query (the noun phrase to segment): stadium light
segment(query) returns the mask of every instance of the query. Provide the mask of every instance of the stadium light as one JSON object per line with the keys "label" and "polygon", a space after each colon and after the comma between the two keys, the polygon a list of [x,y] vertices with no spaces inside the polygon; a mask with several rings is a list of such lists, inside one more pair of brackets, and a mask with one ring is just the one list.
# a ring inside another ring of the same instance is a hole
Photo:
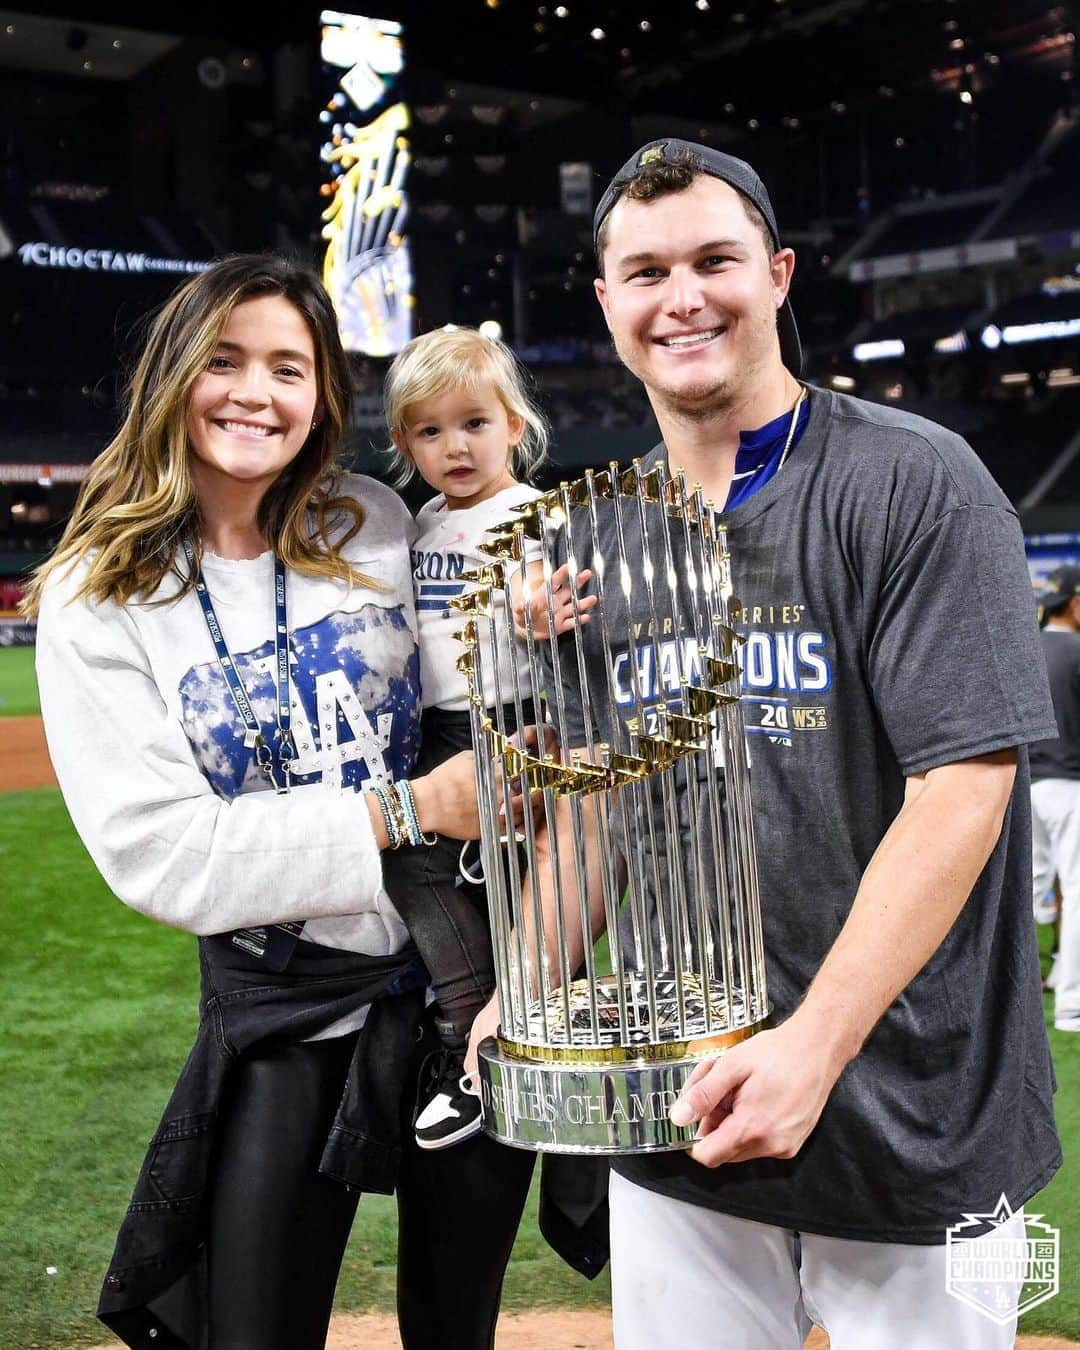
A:
{"label": "stadium light", "polygon": [[1062,320],[1050,320],[1017,325],[1008,325],[1001,331],[1001,338],[1008,345],[1015,345],[1028,342],[1044,340],[1057,340],[1080,336],[1080,317]]}
{"label": "stadium light", "polygon": [[902,339],[886,339],[878,341],[861,343],[855,345],[852,350],[853,357],[856,361],[863,362],[893,358],[899,358],[905,355],[905,345]]}

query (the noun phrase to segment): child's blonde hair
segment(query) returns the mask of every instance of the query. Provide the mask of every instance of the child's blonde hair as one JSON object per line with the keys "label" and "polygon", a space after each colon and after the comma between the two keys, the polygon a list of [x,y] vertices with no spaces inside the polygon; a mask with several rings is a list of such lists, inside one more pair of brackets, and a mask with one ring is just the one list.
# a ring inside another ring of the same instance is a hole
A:
{"label": "child's blonde hair", "polygon": [[[383,394],[386,421],[392,436],[406,440],[406,417],[411,406],[454,389],[472,391],[490,382],[507,412],[522,419],[524,431],[513,451],[512,466],[515,477],[526,481],[544,458],[548,442],[548,427],[545,419],[529,395],[530,378],[506,344],[467,327],[447,327],[413,338],[393,360],[385,380]],[[396,481],[401,485],[409,481],[416,470],[411,461],[394,446],[403,468]]]}

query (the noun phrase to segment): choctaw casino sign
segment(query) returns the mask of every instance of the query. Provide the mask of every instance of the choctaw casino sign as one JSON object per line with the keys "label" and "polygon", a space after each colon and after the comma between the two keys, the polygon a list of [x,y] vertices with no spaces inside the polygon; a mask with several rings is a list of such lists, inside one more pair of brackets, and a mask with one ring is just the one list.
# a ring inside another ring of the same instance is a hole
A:
{"label": "choctaw casino sign", "polygon": [[166,273],[181,274],[196,273],[206,270],[211,264],[207,261],[158,257],[139,251],[93,247],[68,247],[41,241],[28,241],[18,246],[16,253],[23,266],[63,270],[136,274]]}

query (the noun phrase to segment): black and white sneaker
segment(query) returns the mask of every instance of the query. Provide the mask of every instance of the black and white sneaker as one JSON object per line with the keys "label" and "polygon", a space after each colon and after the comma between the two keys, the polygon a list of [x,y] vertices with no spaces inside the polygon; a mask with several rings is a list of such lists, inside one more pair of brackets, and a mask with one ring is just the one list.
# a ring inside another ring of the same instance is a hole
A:
{"label": "black and white sneaker", "polygon": [[422,1073],[417,1115],[414,1122],[415,1139],[420,1148],[430,1150],[446,1148],[468,1139],[479,1132],[482,1126],[481,1100],[463,1075],[464,1052],[445,1048],[430,1055]]}

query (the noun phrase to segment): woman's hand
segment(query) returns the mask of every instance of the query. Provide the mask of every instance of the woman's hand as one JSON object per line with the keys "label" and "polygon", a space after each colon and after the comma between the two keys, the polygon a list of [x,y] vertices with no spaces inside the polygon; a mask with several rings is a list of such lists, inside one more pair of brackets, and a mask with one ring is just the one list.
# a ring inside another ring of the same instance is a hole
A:
{"label": "woman's hand", "polygon": [[[475,754],[471,751],[462,751],[443,762],[426,775],[410,780],[420,825],[425,833],[435,832],[459,840],[479,839],[481,831],[476,797]],[[532,753],[537,755],[541,742],[549,752],[555,743],[554,731],[549,727],[528,726],[515,739]],[[524,820],[525,800],[515,782],[511,787],[510,800],[514,829],[520,828]],[[496,800],[505,806],[500,769],[496,769]],[[535,813],[538,797],[532,805]]]}
{"label": "woman's hand", "polygon": [[455,839],[470,840],[480,838],[480,824],[476,799],[475,756],[471,750],[458,752],[427,774],[411,781],[419,821],[424,833],[435,832]]}

